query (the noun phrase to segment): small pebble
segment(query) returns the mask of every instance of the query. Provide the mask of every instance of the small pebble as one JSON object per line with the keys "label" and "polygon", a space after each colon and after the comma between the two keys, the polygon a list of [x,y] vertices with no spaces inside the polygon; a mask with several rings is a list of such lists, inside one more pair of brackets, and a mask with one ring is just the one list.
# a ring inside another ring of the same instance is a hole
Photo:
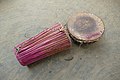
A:
{"label": "small pebble", "polygon": [[63,60],[67,61],[71,61],[73,58],[74,57],[70,56],[65,59]]}
{"label": "small pebble", "polygon": [[50,74],[52,71],[49,71]]}
{"label": "small pebble", "polygon": [[82,58],[79,59],[82,60]]}

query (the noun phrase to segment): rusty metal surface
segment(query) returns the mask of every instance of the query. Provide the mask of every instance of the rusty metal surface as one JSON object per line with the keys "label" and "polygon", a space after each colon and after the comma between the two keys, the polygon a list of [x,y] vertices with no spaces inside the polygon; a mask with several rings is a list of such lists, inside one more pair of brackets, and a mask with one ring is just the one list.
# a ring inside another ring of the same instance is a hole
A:
{"label": "rusty metal surface", "polygon": [[[74,80],[120,80],[120,42],[119,44],[120,36],[120,0],[33,0],[0,0],[0,80]],[[60,53],[37,62],[33,64],[28,67],[22,67],[17,61],[13,52],[13,47],[18,43],[31,37],[52,25],[57,22],[62,22],[60,23],[65,24],[70,16],[81,11],[83,11],[92,13],[99,16],[104,22],[105,26],[105,32],[103,36],[98,42],[80,47],[75,43],[73,41],[73,46],[70,50]]]}

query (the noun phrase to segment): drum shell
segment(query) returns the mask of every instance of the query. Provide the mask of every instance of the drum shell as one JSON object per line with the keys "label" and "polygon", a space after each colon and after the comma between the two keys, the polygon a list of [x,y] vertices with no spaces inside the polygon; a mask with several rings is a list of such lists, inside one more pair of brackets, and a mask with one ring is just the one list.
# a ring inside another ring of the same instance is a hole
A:
{"label": "drum shell", "polygon": [[59,23],[56,24],[52,26],[52,27],[45,30],[31,38],[17,45],[14,49],[14,50],[16,57],[17,58],[21,65],[25,66],[37,61],[47,57],[54,54],[70,48],[71,46],[71,40],[65,28]]}

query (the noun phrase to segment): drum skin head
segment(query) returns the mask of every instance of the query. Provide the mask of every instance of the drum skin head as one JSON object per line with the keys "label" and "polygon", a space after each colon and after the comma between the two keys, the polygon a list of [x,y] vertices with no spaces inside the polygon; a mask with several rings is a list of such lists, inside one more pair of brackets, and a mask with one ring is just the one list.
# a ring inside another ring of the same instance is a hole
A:
{"label": "drum skin head", "polygon": [[70,18],[67,23],[67,28],[69,33],[72,38],[78,42],[87,43],[93,42],[99,40],[99,39],[102,35],[104,31],[104,25],[101,19],[93,14],[89,13],[79,13],[75,15]]}

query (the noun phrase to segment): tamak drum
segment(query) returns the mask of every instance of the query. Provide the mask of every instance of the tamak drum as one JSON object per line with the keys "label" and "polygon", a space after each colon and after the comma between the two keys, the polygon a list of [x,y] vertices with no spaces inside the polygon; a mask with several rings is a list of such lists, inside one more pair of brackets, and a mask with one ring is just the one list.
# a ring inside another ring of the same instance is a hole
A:
{"label": "tamak drum", "polygon": [[97,41],[102,35],[104,31],[104,25],[101,19],[94,15],[95,14],[85,13],[79,13],[71,17],[68,21],[66,26],[63,26],[60,24],[59,23],[54,25],[50,28],[43,31],[37,35],[17,45],[14,49],[14,50],[16,57],[21,64],[21,65],[25,66],[37,61],[54,54],[70,48],[72,43],[71,44],[71,40],[69,36],[69,35],[76,41],[82,43],[88,43]]}
{"label": "tamak drum", "polygon": [[104,25],[101,19],[93,14],[89,13],[79,13],[75,15],[70,18],[67,23],[67,28],[70,35],[75,41],[82,43],[88,43],[93,42],[99,40],[99,39],[102,35],[104,31]]}
{"label": "tamak drum", "polygon": [[53,25],[52,27],[43,31],[37,35],[27,40],[22,43],[17,45],[14,49],[15,54],[18,60],[23,66],[28,65],[34,62],[49,56],[62,51],[67,49],[71,47],[71,41],[69,36],[67,32],[66,31],[66,30],[62,25],[58,23],[58,24]]}

